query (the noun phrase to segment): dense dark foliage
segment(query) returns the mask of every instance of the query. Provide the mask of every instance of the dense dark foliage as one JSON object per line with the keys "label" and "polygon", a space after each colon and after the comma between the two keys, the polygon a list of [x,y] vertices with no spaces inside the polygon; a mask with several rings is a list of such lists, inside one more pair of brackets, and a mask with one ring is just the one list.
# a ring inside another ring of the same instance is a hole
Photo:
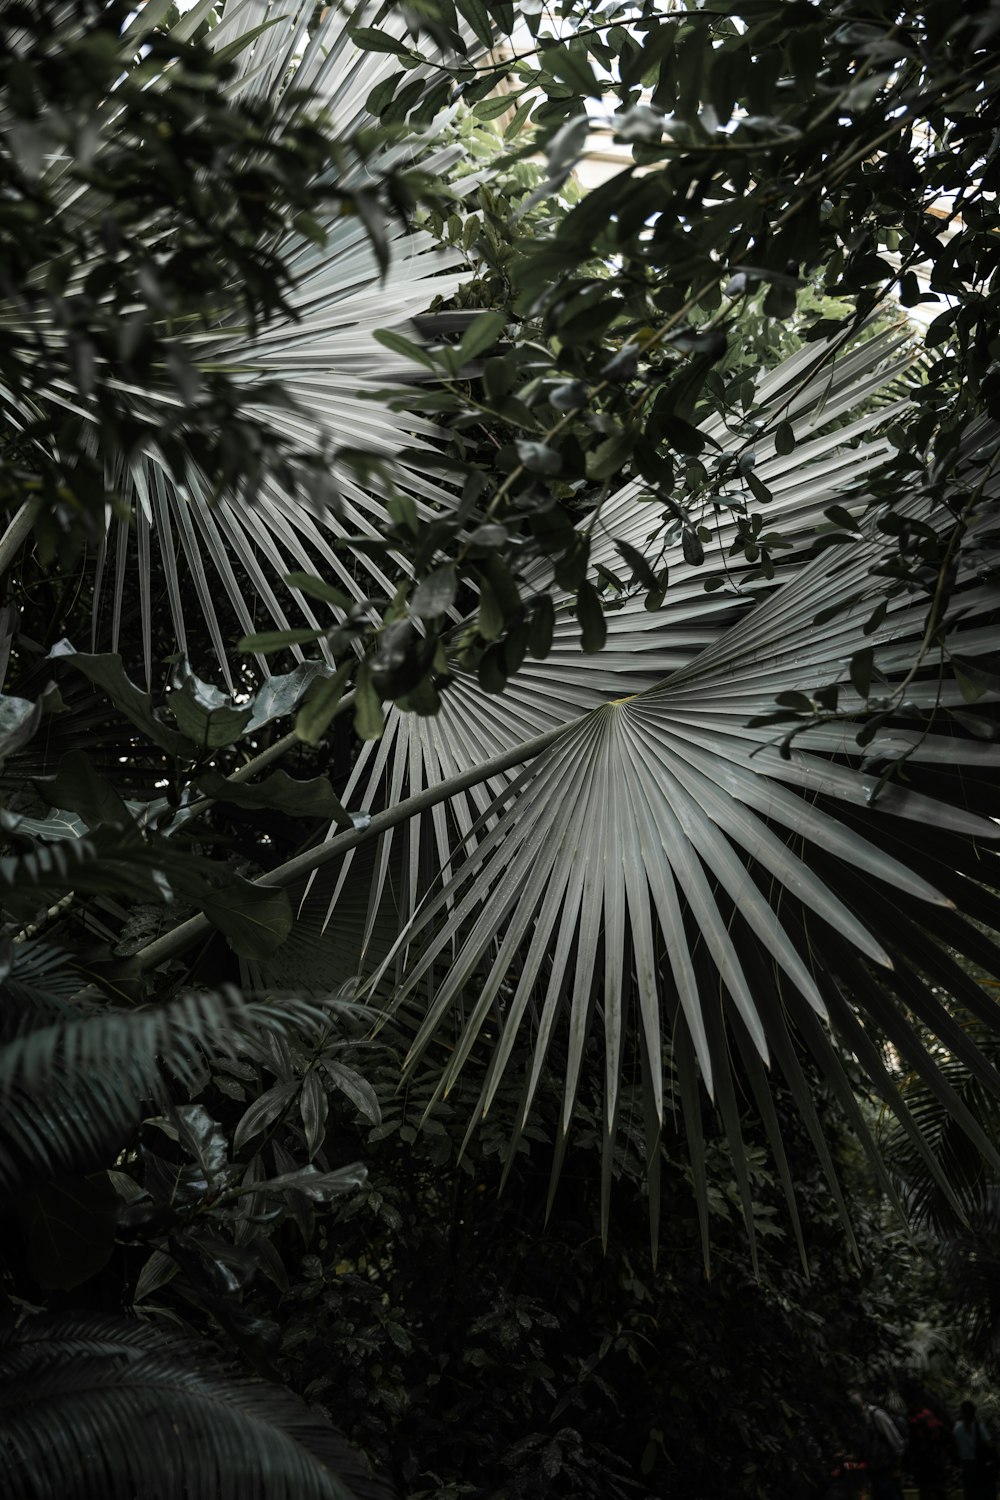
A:
{"label": "dense dark foliage", "polygon": [[[996,926],[996,617],[997,124],[996,6],[746,2],[735,14],[641,3],[543,7],[474,1],[272,11],[219,47],[213,5],[0,4],[0,501],[11,521],[0,543],[0,900],[0,1207],[13,1228],[0,1249],[0,1480],[16,1497],[384,1494],[330,1419],[413,1496],[790,1496],[819,1483],[840,1435],[844,1388],[889,1368],[902,1315],[879,1273],[903,1253],[878,1195],[895,1189],[870,1133],[876,1099],[900,1122],[890,1161],[909,1209],[972,1197],[988,1231],[996,1179]],[[633,161],[594,193],[550,207],[587,142],[586,100],[603,96]],[[947,293],[916,369],[883,315],[895,288],[904,306]],[[483,182],[462,152],[495,120],[504,174]],[[295,79],[346,55],[329,113]],[[543,149],[548,177],[531,190],[523,157]]]}
{"label": "dense dark foliage", "polygon": [[[890,1389],[910,1306],[902,1235],[885,1222],[830,1100],[823,1110],[852,1194],[861,1261],[853,1260],[804,1134],[788,1110],[788,1144],[805,1220],[809,1273],[805,1272],[752,1118],[748,1118],[760,1267],[754,1272],[726,1145],[708,1109],[712,1275],[706,1275],[683,1143],[670,1135],[663,1147],[665,1242],[655,1266],[650,1258],[642,1144],[632,1139],[616,1165],[614,1231],[605,1249],[597,1232],[599,1117],[590,1118],[569,1150],[550,1216],[545,1215],[549,1170],[547,1142],[536,1136],[511,1165],[502,1191],[504,1136],[494,1129],[456,1161],[452,1108],[435,1114],[428,1133],[414,1135],[420,1090],[404,1106],[388,1104],[382,1126],[357,1147],[371,1165],[368,1191],[338,1209],[278,1307],[284,1331],[280,1359],[298,1388],[320,1396],[336,1391],[350,1429],[393,1470],[405,1492],[416,1495],[538,1496],[795,1495],[817,1494],[848,1428],[846,1393],[856,1383]],[[544,1111],[555,1124],[553,1097]]]}

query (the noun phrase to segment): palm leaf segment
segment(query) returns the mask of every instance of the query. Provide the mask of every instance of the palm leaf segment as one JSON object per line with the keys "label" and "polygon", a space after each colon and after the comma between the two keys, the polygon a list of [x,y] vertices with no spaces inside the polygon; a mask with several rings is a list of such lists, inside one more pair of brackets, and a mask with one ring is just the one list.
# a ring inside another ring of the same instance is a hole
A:
{"label": "palm leaf segment", "polygon": [[[500,701],[463,678],[451,688],[434,720],[392,717],[386,738],[354,773],[369,803],[437,782],[559,722],[570,726],[559,742],[524,771],[434,809],[433,828],[444,887],[418,907],[395,952],[409,956],[399,997],[418,991],[431,997],[409,1061],[448,1023],[453,1045],[440,1087],[453,1085],[488,1023],[493,1040],[479,1107],[489,1109],[525,1024],[530,1028],[532,1057],[517,1128],[524,1126],[553,1040],[565,1058],[564,1131],[571,1120],[584,1050],[596,1024],[603,1034],[607,1144],[613,1141],[621,1081],[633,1046],[646,1081],[649,1142],[664,1113],[663,1058],[672,1054],[706,1223],[697,1070],[713,1092],[731,1144],[748,1211],[749,1184],[740,1137],[738,1090],[751,1088],[795,1212],[765,1066],[777,1062],[841,1200],[800,1056],[807,1047],[885,1176],[824,1017],[863,1065],[919,1150],[928,1153],[862,1016],[876,1024],[988,1154],[993,1150],[907,1019],[914,1013],[994,1089],[997,1076],[927,981],[928,974],[967,1010],[995,1023],[995,1004],[945,950],[958,948],[1000,973],[1000,954],[953,910],[955,905],[1000,927],[997,860],[983,843],[997,833],[952,770],[970,765],[981,788],[997,760],[996,746],[964,734],[947,711],[965,705],[959,687],[932,662],[911,671],[927,621],[927,602],[897,597],[871,641],[886,696],[905,685],[903,713],[866,747],[866,758],[905,755],[908,779],[876,793],[855,738],[869,706],[852,689],[846,668],[871,609],[878,536],[808,559],[801,556],[824,510],[886,455],[883,441],[845,449],[852,428],[823,436],[816,429],[853,406],[886,352],[874,340],[850,357],[846,375],[824,367],[802,383],[804,361],[773,374],[762,391],[765,406],[792,415],[800,442],[793,461],[759,450],[757,473],[774,496],[770,520],[794,545],[773,587],[734,580],[731,594],[705,594],[699,574],[673,555],[666,607],[652,616],[634,602],[610,617],[608,647],[597,657],[580,654],[573,623],[562,624],[551,659],[520,671]],[[984,621],[996,595],[980,578],[997,562],[984,517],[997,482],[987,480],[957,581],[947,651],[975,657],[992,647]],[[771,745],[774,729],[748,726],[786,690],[811,691],[838,682],[841,719],[801,734],[787,760]],[[633,485],[608,503],[608,531],[642,545],[649,522],[636,516]],[[411,827],[406,867],[409,902],[421,897],[419,832]],[[368,915],[373,921],[390,857],[385,840]],[[969,455],[971,487],[989,472],[986,453]],[[912,720],[913,709],[935,709],[933,733]],[[817,629],[815,615],[839,602],[843,611]],[[722,520],[719,551],[724,554],[733,523]]]}
{"label": "palm leaf segment", "polygon": [[[263,629],[260,610],[276,628],[321,624],[306,598],[281,584],[282,575],[298,570],[332,575],[353,598],[392,590],[376,561],[359,556],[366,578],[333,549],[332,540],[350,533],[380,534],[385,499],[376,485],[366,489],[335,451],[346,446],[393,460],[393,484],[413,497],[420,511],[453,503],[419,455],[429,451],[435,428],[419,415],[395,413],[366,397],[412,373],[412,366],[372,340],[375,328],[404,328],[438,296],[448,297],[468,272],[459,251],[444,252],[426,232],[409,233],[398,221],[384,226],[388,267],[383,277],[366,225],[359,216],[342,216],[334,199],[319,246],[303,234],[289,237],[280,249],[296,285],[287,299],[293,312],[254,334],[219,315],[217,327],[184,339],[191,364],[237,371],[248,387],[247,415],[255,415],[303,454],[332,451],[331,476],[339,499],[337,515],[270,479],[252,505],[230,495],[215,497],[205,476],[192,464],[183,479],[172,476],[155,448],[118,467],[113,476],[130,513],[117,524],[99,560],[94,610],[94,634],[106,637],[106,616],[110,614],[110,649],[119,650],[125,599],[137,595],[147,679],[151,671],[152,602],[165,587],[178,646],[187,652],[192,587],[215,655],[227,676],[233,634]],[[313,0],[228,0],[212,36],[213,46],[235,50],[238,73],[231,86],[236,96],[270,98],[284,88],[309,96],[302,108],[325,113],[343,140],[368,120],[364,101],[395,65],[392,56],[361,51],[349,37],[349,28],[365,24],[365,7],[329,7],[316,26]],[[370,186],[370,169],[417,165],[426,173],[442,177],[461,151],[445,139],[446,115],[382,151],[377,160],[329,176],[343,190]],[[253,405],[253,389],[278,381],[295,405]],[[212,8],[200,3],[174,29],[183,40]],[[144,400],[180,401],[175,390],[136,392]],[[148,24],[141,11],[135,22],[137,46]],[[402,20],[389,18],[382,28],[402,34]],[[149,26],[166,8],[150,5]]]}

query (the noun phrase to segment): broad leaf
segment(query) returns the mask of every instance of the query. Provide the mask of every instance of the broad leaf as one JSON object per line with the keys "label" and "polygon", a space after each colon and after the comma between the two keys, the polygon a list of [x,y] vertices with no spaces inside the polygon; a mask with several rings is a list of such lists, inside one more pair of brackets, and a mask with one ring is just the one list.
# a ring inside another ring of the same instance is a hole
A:
{"label": "broad leaf", "polygon": [[339,827],[348,828],[353,826],[352,818],[333,793],[329,779],[318,776],[307,781],[300,781],[279,770],[256,782],[236,783],[213,771],[204,772],[198,779],[199,788],[214,800],[249,809],[272,809],[296,817],[330,819]]}
{"label": "broad leaf", "polygon": [[92,654],[77,652],[68,640],[61,640],[52,649],[49,657],[65,662],[106,693],[116,708],[155,744],[174,755],[190,755],[190,745],[186,737],[167,725],[154,708],[150,694],[137,688],[127,676],[120,656],[113,654]]}
{"label": "broad leaf", "polygon": [[236,874],[226,886],[209,892],[202,897],[204,914],[215,928],[223,934],[232,949],[242,957],[253,959],[267,958],[288,937],[293,921],[293,914],[287,894],[282,890],[255,884]]}
{"label": "broad leaf", "polygon": [[194,674],[187,663],[183,663],[175,672],[171,691],[167,700],[167,707],[184,736],[200,749],[217,749],[231,744],[241,737],[253,713],[253,707],[238,705],[227,695],[213,685],[203,681]]}

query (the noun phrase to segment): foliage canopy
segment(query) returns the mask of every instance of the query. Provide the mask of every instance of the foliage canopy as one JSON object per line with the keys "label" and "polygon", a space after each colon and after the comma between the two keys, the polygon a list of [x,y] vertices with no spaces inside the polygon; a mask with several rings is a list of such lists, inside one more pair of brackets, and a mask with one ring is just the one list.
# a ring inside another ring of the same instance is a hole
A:
{"label": "foliage canopy", "polygon": [[[279,1328],[254,1309],[254,1277],[290,1293],[289,1246],[363,1181],[330,1134],[331,1096],[343,1096],[378,1139],[388,1086],[375,1091],[356,1050],[365,1028],[394,1026],[427,1133],[500,1118],[505,1180],[541,1135],[552,1147],[550,1209],[575,1121],[597,1121],[602,1236],[616,1179],[647,1195],[654,1253],[679,1172],[689,1172],[706,1262],[723,1148],[757,1268],[759,1152],[765,1144],[803,1262],[802,1161],[806,1144],[850,1236],[831,1110],[848,1120],[893,1196],[857,1078],[894,1113],[911,1178],[960,1209],[928,1098],[996,1168],[995,1131],[955,1084],[956,1065],[994,1098],[996,998],[979,978],[1000,975],[995,838],[998,284],[996,6],[745,2],[735,11],[645,3],[312,5],[54,3],[0,7],[0,498],[10,518],[0,544],[4,998],[0,1092],[9,1121],[0,1186],[21,1230],[6,1267],[5,1311],[65,1296],[63,1321],[12,1325],[1,1358],[68,1404],[53,1469],[29,1412],[1,1461],[37,1495],[56,1493],[75,1463],[74,1376],[57,1389],[54,1348],[114,1366],[122,1339],[173,1390],[174,1418],[211,1447],[198,1393],[227,1381],[232,1427],[217,1433],[219,1464],[266,1396],[197,1342],[220,1334],[260,1378],[284,1378]],[[248,1483],[378,1490],[324,1422],[275,1393],[272,1434],[247,1450]],[[621,169],[587,193],[569,180],[602,127],[621,151]],[[168,1307],[195,1340],[173,1339],[156,1320],[118,1324],[122,1286],[133,1310]],[[135,1394],[109,1378],[99,1420],[110,1433]],[[899,309],[944,298],[920,348]],[[123,1490],[144,1481],[142,1453],[108,1459]]]}

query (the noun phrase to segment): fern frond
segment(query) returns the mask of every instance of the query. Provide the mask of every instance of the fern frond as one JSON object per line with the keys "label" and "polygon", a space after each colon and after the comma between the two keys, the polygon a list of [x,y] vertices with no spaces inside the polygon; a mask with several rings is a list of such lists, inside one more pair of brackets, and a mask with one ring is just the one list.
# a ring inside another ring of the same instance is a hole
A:
{"label": "fern frond", "polygon": [[272,1500],[387,1500],[391,1494],[322,1414],[285,1390],[236,1373],[213,1349],[169,1334],[152,1325],[104,1317],[34,1318],[0,1340],[0,1410],[3,1414],[3,1440],[0,1444],[0,1491],[23,1500],[125,1500]]}
{"label": "fern frond", "polygon": [[126,1011],[112,1009],[48,1025],[18,1037],[0,1049],[0,1108],[6,1119],[5,1139],[0,1144],[0,1195],[10,1193],[19,1181],[34,1174],[92,1170],[105,1165],[122,1149],[149,1103],[161,1097],[169,1079],[190,1091],[203,1072],[208,1056],[231,1046],[238,1035],[266,1024],[269,1029],[315,1025],[326,1019],[339,1001],[284,999],[280,1003],[246,999],[232,989],[216,992],[187,993],[161,1006]]}

